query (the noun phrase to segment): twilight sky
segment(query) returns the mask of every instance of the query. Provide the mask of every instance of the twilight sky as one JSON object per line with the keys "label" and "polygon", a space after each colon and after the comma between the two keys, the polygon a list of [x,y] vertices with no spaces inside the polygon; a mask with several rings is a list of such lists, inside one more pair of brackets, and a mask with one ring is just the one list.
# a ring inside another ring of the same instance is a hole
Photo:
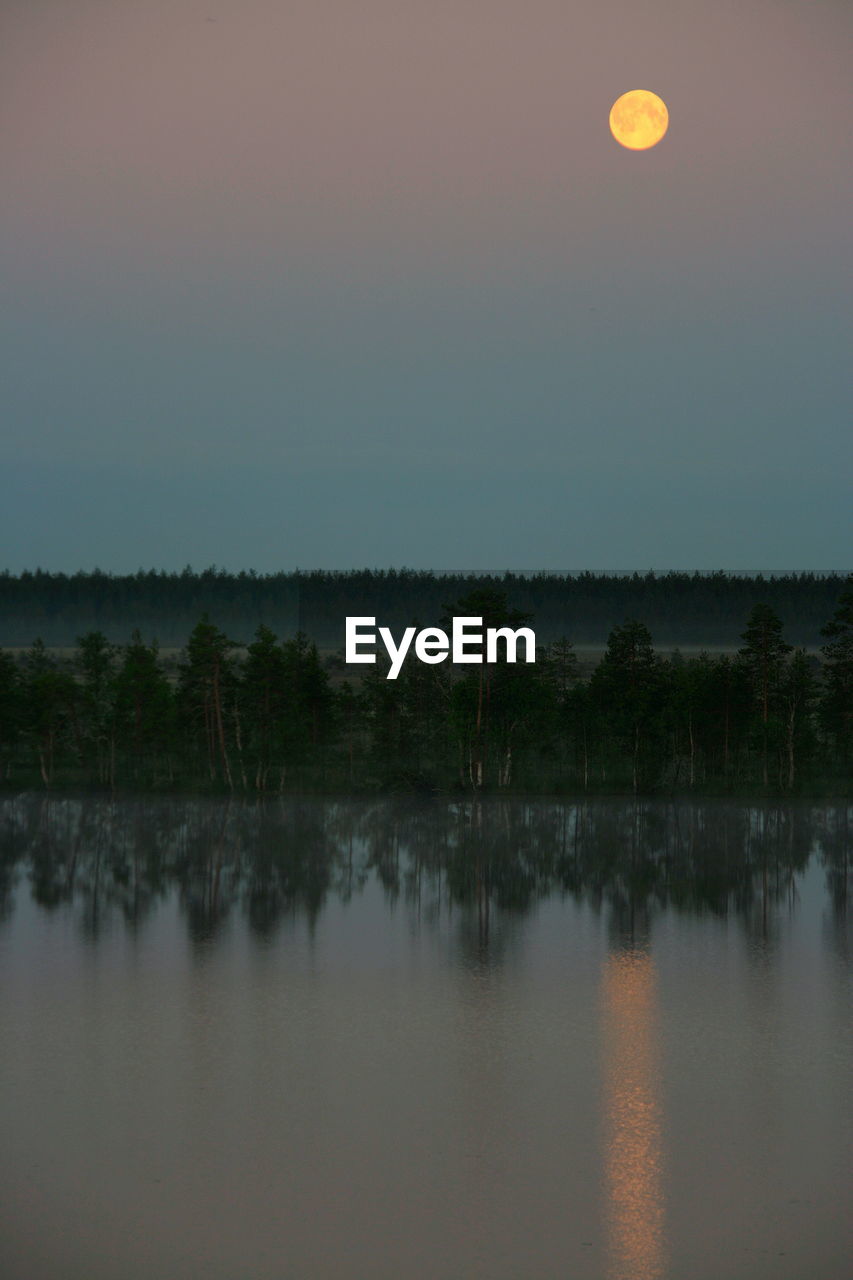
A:
{"label": "twilight sky", "polygon": [[[0,568],[256,567],[848,568],[851,560],[851,274],[853,9],[847,0],[612,0],[605,5],[546,0],[4,0],[0,12],[0,335]],[[670,131],[655,150],[638,154],[619,148],[607,129],[612,100],[630,88],[652,88],[669,105]]]}

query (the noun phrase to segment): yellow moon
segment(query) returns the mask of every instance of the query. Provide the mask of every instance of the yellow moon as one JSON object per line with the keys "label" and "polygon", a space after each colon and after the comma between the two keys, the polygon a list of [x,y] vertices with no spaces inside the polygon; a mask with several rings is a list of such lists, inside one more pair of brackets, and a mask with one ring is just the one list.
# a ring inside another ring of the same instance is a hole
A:
{"label": "yellow moon", "polygon": [[634,150],[644,150],[652,147],[660,141],[667,131],[669,119],[668,110],[662,99],[652,91],[637,89],[625,93],[615,101],[610,111],[609,121],[612,135],[624,147]]}

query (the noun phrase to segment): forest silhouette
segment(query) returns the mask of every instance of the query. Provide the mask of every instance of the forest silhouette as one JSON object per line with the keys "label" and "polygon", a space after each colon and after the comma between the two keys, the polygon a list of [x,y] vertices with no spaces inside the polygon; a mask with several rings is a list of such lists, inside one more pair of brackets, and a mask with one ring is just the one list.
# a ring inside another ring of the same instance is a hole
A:
{"label": "forest silhouette", "polygon": [[[41,638],[21,655],[0,651],[0,769],[6,785],[184,788],[252,792],[417,790],[430,792],[483,791],[582,794],[728,792],[847,794],[850,786],[853,733],[853,577],[841,589],[834,611],[822,627],[821,659],[788,643],[782,620],[769,602],[755,603],[744,621],[736,653],[661,654],[646,623],[631,618],[611,628],[600,662],[585,671],[565,635],[542,645],[535,665],[499,663],[466,668],[406,661],[397,681],[389,681],[381,663],[350,673],[339,655],[322,655],[315,640],[300,632],[282,640],[263,622],[244,649],[205,614],[194,626],[175,666],[164,663],[157,645],[135,629],[128,643],[116,645],[99,629],[82,634],[70,659],[53,653]],[[439,620],[475,614],[494,627],[531,618],[504,589],[483,583],[445,608]]]}
{"label": "forest silhouette", "polygon": [[603,647],[613,625],[636,617],[650,629],[658,646],[737,647],[745,618],[757,603],[767,603],[786,621],[788,641],[809,647],[820,645],[820,629],[833,610],[846,578],[839,573],[783,573],[671,572],[667,573],[437,572],[404,569],[259,573],[252,571],[229,573],[214,566],[197,573],[188,566],[181,572],[141,570],[135,574],[24,572],[20,574],[0,573],[0,647],[22,647],[39,635],[48,646],[71,646],[80,634],[100,629],[112,643],[125,643],[133,626],[165,648],[182,647],[192,627],[205,612],[243,646],[262,622],[284,638],[303,632],[323,650],[343,646],[345,617],[371,614],[396,631],[416,621],[424,625],[437,621],[450,600],[478,590],[501,590],[516,608],[533,616],[540,641],[549,642],[568,634],[576,645]]}

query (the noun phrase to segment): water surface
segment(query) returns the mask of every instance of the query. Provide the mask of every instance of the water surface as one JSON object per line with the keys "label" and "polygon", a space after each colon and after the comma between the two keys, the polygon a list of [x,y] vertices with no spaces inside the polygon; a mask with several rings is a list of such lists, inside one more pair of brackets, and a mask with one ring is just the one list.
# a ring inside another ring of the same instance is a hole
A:
{"label": "water surface", "polygon": [[347,801],[106,800],[23,796],[0,802],[0,1273],[9,1280],[192,1280],[550,1278],[625,1280],[837,1280],[847,1271],[851,1045],[848,881],[849,805],[759,807],[729,804]]}

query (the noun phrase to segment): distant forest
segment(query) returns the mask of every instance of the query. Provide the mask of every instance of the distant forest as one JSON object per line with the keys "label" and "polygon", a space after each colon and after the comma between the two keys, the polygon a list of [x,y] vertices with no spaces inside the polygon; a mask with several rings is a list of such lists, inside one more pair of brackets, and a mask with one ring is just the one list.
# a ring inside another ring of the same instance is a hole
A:
{"label": "distant forest", "polygon": [[[850,794],[853,759],[853,584],[849,578],[820,631],[822,661],[787,642],[783,621],[769,603],[755,603],[740,626],[740,647],[735,654],[661,655],[645,622],[629,619],[611,628],[604,653],[589,675],[582,670],[570,636],[539,646],[536,663],[500,661],[471,667],[406,660],[397,680],[386,679],[387,662],[361,668],[353,681],[338,657],[322,657],[315,642],[302,633],[282,638],[262,623],[245,649],[205,614],[190,631],[177,664],[165,664],[156,645],[134,630],[127,644],[115,646],[100,629],[80,634],[72,657],[55,655],[39,638],[21,655],[0,649],[0,777],[10,787],[88,785],[100,788],[186,788],[262,794],[307,791],[398,790],[587,793],[717,792]],[[514,627],[534,621],[499,588],[479,585],[449,606],[449,616],[481,616],[486,627]]]}
{"label": "distant forest", "polygon": [[819,647],[820,630],[838,602],[846,578],[836,573],[794,573],[782,576],[742,576],[725,572],[610,575],[600,574],[444,574],[407,570],[314,571],[262,575],[251,572],[229,573],[213,568],[197,573],[188,568],[178,574],[147,570],[121,577],[97,571],[69,575],[42,571],[0,574],[0,647],[27,647],[37,636],[49,647],[73,647],[78,635],[100,630],[111,643],[125,643],[134,628],[163,648],[180,648],[200,616],[206,613],[243,647],[249,643],[261,623],[286,639],[302,633],[324,650],[343,646],[345,616],[372,615],[395,631],[413,623],[423,626],[436,624],[452,600],[478,590],[501,590],[511,607],[532,616],[540,644],[566,636],[577,646],[603,648],[613,627],[633,618],[648,627],[659,650],[685,646],[737,648],[746,616],[756,604],[767,604],[785,621],[787,638],[794,646]]}

